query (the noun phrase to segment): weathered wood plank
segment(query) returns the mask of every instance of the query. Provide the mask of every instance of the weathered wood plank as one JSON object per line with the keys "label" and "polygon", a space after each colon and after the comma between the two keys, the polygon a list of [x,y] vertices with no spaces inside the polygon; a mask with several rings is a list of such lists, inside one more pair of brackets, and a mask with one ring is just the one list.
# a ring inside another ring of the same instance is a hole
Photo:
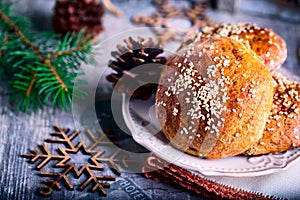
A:
{"label": "weathered wood plank", "polygon": [[[52,125],[59,124],[64,127],[68,127],[75,128],[72,113],[66,113],[55,110],[47,109],[30,116],[26,114],[13,112],[13,108],[7,102],[7,97],[5,94],[5,88],[1,88],[0,91],[0,188],[0,199],[38,199],[42,198],[36,192],[41,185],[42,178],[38,176],[32,164],[28,163],[26,159],[21,158],[20,155],[34,148],[50,135],[48,135],[52,130]],[[210,11],[209,15],[211,19],[216,21],[237,22],[254,22],[260,25],[272,28],[282,36],[287,42],[289,52],[288,59],[284,65],[289,69],[300,76],[300,67],[296,55],[296,51],[297,47],[300,43],[300,28],[299,24],[288,23],[284,21],[241,13],[231,14],[226,12],[214,11]],[[112,186],[108,191],[108,197],[105,199],[132,199],[118,181],[131,181],[137,189],[139,189],[151,199],[204,199],[186,191],[169,185],[144,178],[141,174],[123,173]],[[149,1],[144,1],[133,0],[129,1],[115,1],[117,6],[123,9],[125,17],[121,19],[116,18],[109,13],[104,17],[105,31],[101,36],[105,39],[121,32],[135,28],[137,27],[130,23],[130,18],[136,14],[144,14],[151,13],[154,9],[150,5]],[[28,13],[37,21],[44,18],[46,21],[41,28],[46,29],[50,29],[50,20],[54,0],[34,0],[23,0],[17,8],[22,13]],[[64,188],[60,191],[54,191],[52,195],[43,199],[100,199],[103,198],[98,194],[92,194],[88,192],[70,191]],[[106,60],[102,62],[100,66],[106,66]],[[79,181],[75,179],[75,186],[79,186]],[[52,145],[52,150],[55,150],[55,145]],[[36,16],[40,16],[38,20]]]}

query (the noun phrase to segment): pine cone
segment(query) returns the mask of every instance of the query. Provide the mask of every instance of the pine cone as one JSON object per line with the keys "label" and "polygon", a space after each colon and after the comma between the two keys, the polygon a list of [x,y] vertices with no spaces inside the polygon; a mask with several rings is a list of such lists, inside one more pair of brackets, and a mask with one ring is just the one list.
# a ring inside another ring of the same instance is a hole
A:
{"label": "pine cone", "polygon": [[[157,88],[157,84],[151,83],[148,80],[158,83],[162,68],[163,64],[166,62],[166,58],[161,56],[157,57],[159,54],[163,53],[163,50],[158,43],[155,42],[150,38],[147,40],[139,37],[137,42],[130,37],[124,40],[127,46],[127,47],[120,45],[117,46],[118,50],[111,53],[116,60],[109,62],[108,66],[117,72],[111,74],[106,77],[109,82],[112,82],[114,87],[120,92],[124,92],[130,95],[135,98],[145,100],[149,98],[156,92]],[[152,63],[161,64],[148,67],[141,67],[146,65]],[[132,68],[135,72],[131,72]],[[119,80],[120,82],[116,85]]]}
{"label": "pine cone", "polygon": [[86,28],[86,34],[92,34],[92,36],[96,36],[98,34],[104,29],[102,23],[102,19],[104,12],[104,6],[97,1],[99,0],[56,0],[56,4],[54,10],[55,14],[53,18],[53,25],[55,33],[65,34],[69,32],[74,33],[72,32],[78,33],[81,29]]}

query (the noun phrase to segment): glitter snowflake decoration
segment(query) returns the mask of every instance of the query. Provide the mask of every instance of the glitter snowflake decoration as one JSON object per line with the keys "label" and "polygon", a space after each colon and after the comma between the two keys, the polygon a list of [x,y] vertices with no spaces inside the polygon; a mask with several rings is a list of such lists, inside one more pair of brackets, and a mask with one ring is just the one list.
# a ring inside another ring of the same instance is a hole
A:
{"label": "glitter snowflake decoration", "polygon": [[[104,188],[111,186],[107,181],[115,181],[115,176],[107,176],[97,175],[94,171],[103,171],[104,167],[101,163],[106,161],[110,163],[114,171],[119,175],[120,171],[115,162],[119,161],[126,165],[126,158],[118,159],[117,158],[119,151],[114,152],[109,158],[104,158],[100,157],[104,154],[104,150],[94,150],[95,146],[102,144],[110,144],[105,139],[103,132],[99,132],[101,137],[97,139],[92,135],[95,140],[91,147],[87,148],[84,142],[80,142],[75,146],[72,141],[80,132],[79,130],[69,133],[71,129],[63,129],[58,126],[54,126],[55,131],[51,134],[53,137],[46,140],[46,143],[51,143],[64,144],[65,148],[59,147],[56,154],[52,154],[50,150],[49,150],[44,142],[39,149],[34,149],[31,153],[22,155],[23,157],[30,158],[32,163],[36,163],[38,160],[42,160],[35,166],[39,170],[43,168],[49,161],[57,161],[54,167],[57,168],[63,168],[62,172],[59,173],[55,172],[40,172],[40,175],[48,177],[53,177],[55,178],[43,180],[44,186],[40,187],[39,192],[44,196],[52,194],[53,189],[61,190],[61,184],[66,182],[68,189],[74,189],[74,187],[67,175],[74,174],[75,178],[79,178],[82,174],[86,174],[87,176],[86,180],[79,186],[78,190],[83,191],[88,185],[92,185],[92,192],[99,191],[100,194],[105,195],[107,194]],[[76,154],[80,151],[86,155],[90,156],[90,160],[78,169],[74,163],[69,163],[70,158],[70,153]],[[89,136],[93,133],[89,132]]]}

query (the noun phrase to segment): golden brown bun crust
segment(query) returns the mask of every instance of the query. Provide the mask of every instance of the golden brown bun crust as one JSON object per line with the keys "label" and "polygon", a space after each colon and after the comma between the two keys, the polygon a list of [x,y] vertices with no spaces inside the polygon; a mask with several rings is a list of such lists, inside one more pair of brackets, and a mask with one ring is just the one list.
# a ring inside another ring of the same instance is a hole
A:
{"label": "golden brown bun crust", "polygon": [[246,43],[250,46],[251,50],[255,52],[259,57],[262,62],[268,67],[271,72],[279,68],[283,64],[286,59],[287,55],[287,50],[285,41],[277,34],[271,29],[264,28],[249,24],[219,24],[217,25],[203,28],[202,32],[200,32],[198,36],[205,37],[209,37],[212,35],[228,36],[236,39],[240,42]]}
{"label": "golden brown bun crust", "polygon": [[295,148],[300,146],[300,83],[289,80],[282,76],[278,74],[274,74],[273,77],[275,86],[275,90],[272,108],[271,113],[268,119],[262,138],[245,153],[248,155],[255,155],[271,153],[275,153]]}
{"label": "golden brown bun crust", "polygon": [[273,93],[273,86],[271,73],[260,61],[251,50],[244,45],[232,38],[215,36],[208,38],[200,38],[192,43],[178,50],[176,54],[170,57],[162,73],[159,86],[156,97],[157,117],[162,126],[162,130],[168,140],[170,140],[172,145],[181,150],[196,156],[203,156],[207,158],[214,159],[240,154],[246,150],[261,138],[265,124],[271,109]]}

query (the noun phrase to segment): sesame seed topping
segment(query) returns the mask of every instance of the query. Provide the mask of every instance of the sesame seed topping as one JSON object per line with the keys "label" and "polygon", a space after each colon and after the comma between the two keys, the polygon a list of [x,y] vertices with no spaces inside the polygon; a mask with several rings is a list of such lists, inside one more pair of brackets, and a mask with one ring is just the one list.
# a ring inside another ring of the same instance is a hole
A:
{"label": "sesame seed topping", "polygon": [[278,115],[276,115],[272,117],[276,120],[279,120],[281,117]]}
{"label": "sesame seed topping", "polygon": [[189,65],[192,69],[194,67],[194,63],[192,62],[190,62]]}
{"label": "sesame seed topping", "polygon": [[176,116],[177,116],[178,112],[178,109],[174,107],[173,111],[173,115]]}
{"label": "sesame seed topping", "polygon": [[167,97],[171,96],[171,93],[169,91],[165,91],[166,96],[169,96]]}
{"label": "sesame seed topping", "polygon": [[277,126],[280,127],[281,127],[281,124],[280,123],[276,123]]}
{"label": "sesame seed topping", "polygon": [[[193,42],[188,48],[183,48],[183,53],[185,57],[182,62],[176,65],[181,69],[177,69],[179,73],[170,82],[168,78],[167,81],[172,83],[164,93],[165,96],[174,95],[183,100],[187,109],[180,109],[180,115],[187,115],[189,122],[201,122],[201,124],[206,123],[201,128],[202,130],[209,131],[209,133],[217,136],[219,135],[225,120],[223,116],[226,109],[226,101],[229,99],[227,91],[227,85],[232,84],[232,80],[230,76],[225,76],[224,67],[230,66],[231,61],[229,55],[224,54],[221,56],[214,56],[216,47],[208,44],[203,46],[200,53],[191,49],[196,47]],[[190,58],[194,58],[196,56],[203,57],[208,55],[203,53],[201,52],[208,52],[212,57],[215,64],[211,64],[207,66],[203,66],[199,69],[199,62],[191,62]],[[196,137],[201,137],[200,133],[196,135],[198,128],[196,130],[194,126],[181,127],[180,133],[184,134],[193,133]],[[172,108],[171,113],[175,116],[179,115],[178,105],[176,108]],[[187,137],[192,138],[191,136],[185,136]]]}
{"label": "sesame seed topping", "polygon": [[297,105],[298,104],[293,104],[291,107],[291,109],[296,109]]}
{"label": "sesame seed topping", "polygon": [[230,60],[224,60],[224,64],[229,64],[230,62]]}
{"label": "sesame seed topping", "polygon": [[182,129],[186,135],[187,133],[188,135],[188,132],[186,128],[184,126],[183,129]]}
{"label": "sesame seed topping", "polygon": [[215,65],[211,65],[207,67],[207,74],[209,78],[216,76],[217,67]]}
{"label": "sesame seed topping", "polygon": [[215,57],[213,58],[214,62],[218,62],[216,61],[221,59],[219,57]]}

